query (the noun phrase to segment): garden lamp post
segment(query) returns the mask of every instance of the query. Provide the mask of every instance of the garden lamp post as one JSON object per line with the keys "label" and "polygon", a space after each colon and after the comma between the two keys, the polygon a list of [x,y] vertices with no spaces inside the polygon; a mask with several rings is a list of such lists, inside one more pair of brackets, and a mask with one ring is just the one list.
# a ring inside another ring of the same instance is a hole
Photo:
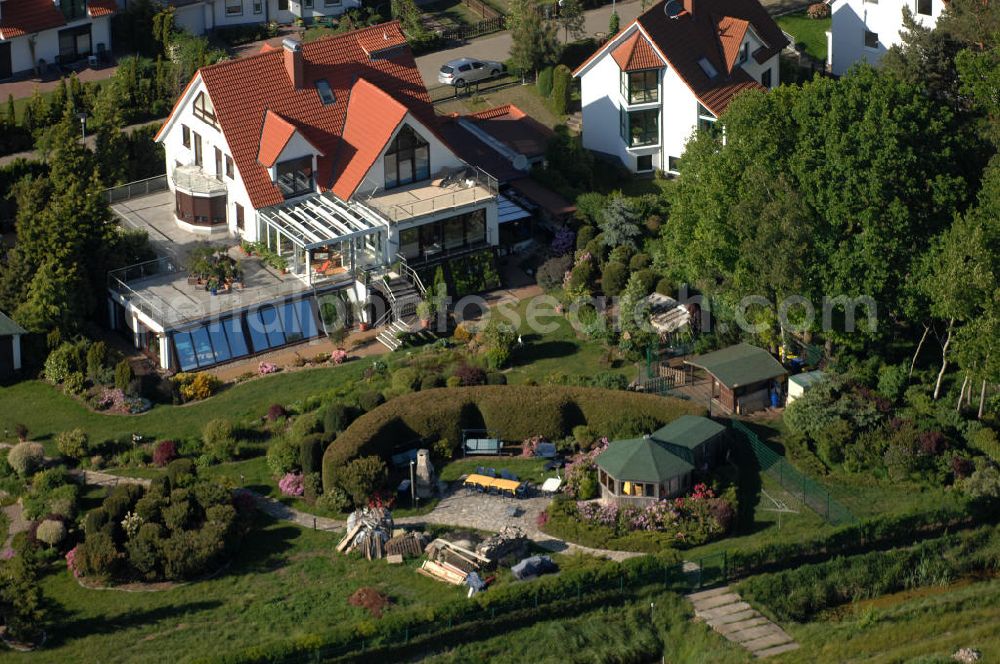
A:
{"label": "garden lamp post", "polygon": [[86,146],[86,121],[88,116],[86,112],[79,112],[76,117],[80,120],[82,133],[82,138],[84,146]]}
{"label": "garden lamp post", "polygon": [[411,501],[411,506],[415,505],[416,498],[415,493],[415,461],[410,459],[410,479]]}

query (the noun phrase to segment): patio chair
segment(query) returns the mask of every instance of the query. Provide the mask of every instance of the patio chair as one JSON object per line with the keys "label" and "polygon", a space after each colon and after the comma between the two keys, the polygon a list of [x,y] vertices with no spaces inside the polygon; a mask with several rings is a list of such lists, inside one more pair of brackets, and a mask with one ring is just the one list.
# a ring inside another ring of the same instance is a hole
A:
{"label": "patio chair", "polygon": [[496,471],[495,468],[486,468],[485,473],[490,477],[495,478],[498,476]]}
{"label": "patio chair", "polygon": [[484,467],[480,466],[477,466],[475,472],[477,474],[482,475],[486,474],[486,471]]}
{"label": "patio chair", "polygon": [[332,263],[330,260],[326,260],[325,262],[315,268],[316,274],[324,274],[331,267]]}
{"label": "patio chair", "polygon": [[512,479],[511,473],[506,469],[501,469],[500,472],[500,477],[503,479]]}

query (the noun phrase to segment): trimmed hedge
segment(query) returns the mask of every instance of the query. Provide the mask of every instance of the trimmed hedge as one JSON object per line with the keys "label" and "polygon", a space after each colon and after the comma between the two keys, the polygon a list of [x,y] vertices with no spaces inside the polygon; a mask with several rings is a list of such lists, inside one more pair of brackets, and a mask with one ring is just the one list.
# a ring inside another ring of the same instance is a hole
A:
{"label": "trimmed hedge", "polygon": [[648,419],[651,424],[661,426],[685,414],[704,415],[704,409],[690,402],[647,394],[592,388],[553,386],[485,386],[431,389],[401,396],[359,417],[327,449],[323,458],[323,483],[326,490],[337,483],[348,461],[362,456],[377,455],[386,459],[396,452],[412,448],[416,441],[448,440],[456,450],[462,443],[462,429],[485,429],[497,432],[505,440],[519,441],[539,434],[554,441],[572,435],[573,426],[586,425],[597,435],[606,435],[620,427],[624,413]]}

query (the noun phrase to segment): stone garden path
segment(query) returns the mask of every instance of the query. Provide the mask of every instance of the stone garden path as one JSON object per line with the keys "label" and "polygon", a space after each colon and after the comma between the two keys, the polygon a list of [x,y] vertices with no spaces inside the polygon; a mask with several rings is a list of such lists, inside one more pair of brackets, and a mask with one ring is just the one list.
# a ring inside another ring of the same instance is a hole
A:
{"label": "stone garden path", "polygon": [[15,535],[28,530],[30,526],[30,521],[24,519],[22,506],[20,501],[2,508],[8,520],[8,530],[2,550],[5,552],[11,549],[12,542]]}
{"label": "stone garden path", "polygon": [[757,657],[764,658],[799,648],[799,644],[794,641],[783,629],[755,610],[727,585],[717,588],[690,594],[686,596],[693,603],[696,618],[704,619],[709,626],[729,640],[740,645]]}

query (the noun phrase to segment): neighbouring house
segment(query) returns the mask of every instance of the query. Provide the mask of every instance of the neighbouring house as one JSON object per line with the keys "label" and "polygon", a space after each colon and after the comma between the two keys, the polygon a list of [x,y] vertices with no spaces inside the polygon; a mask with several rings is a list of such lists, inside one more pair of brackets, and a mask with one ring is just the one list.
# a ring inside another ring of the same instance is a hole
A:
{"label": "neighbouring house", "polygon": [[[190,272],[184,284],[185,256],[178,250],[154,266],[126,268],[111,274],[112,325],[134,333],[136,346],[148,350],[164,369],[188,371],[255,354],[320,335],[339,319],[333,308],[347,304],[361,322],[385,327],[410,315],[426,290],[414,269],[497,246],[499,240],[496,178],[464,162],[443,138],[430,100],[398,21],[304,43],[286,38],[282,48],[202,68],[193,76],[155,139],[164,146],[170,202],[169,218],[153,239],[169,234],[177,247],[201,239],[230,247],[238,240],[257,243],[272,269],[256,260],[246,260],[243,282],[212,289],[211,298]],[[398,348],[397,329],[384,328],[378,337],[390,348]]]}
{"label": "neighbouring house", "polygon": [[26,334],[25,330],[0,311],[0,383],[9,380],[21,370],[22,366],[21,345],[20,340],[21,336]]}
{"label": "neighbouring house", "polygon": [[662,499],[681,495],[691,486],[691,476],[694,465],[680,456],[666,444],[648,435],[641,438],[613,441],[595,460],[600,488],[600,501],[608,504],[644,506]]}
{"label": "neighbouring house", "polygon": [[677,171],[677,162],[694,130],[710,129],[736,95],[747,90],[767,90],[779,84],[779,54],[789,41],[758,0],[670,0],[654,5],[608,41],[573,73],[580,80],[584,147],[620,161],[630,172]]}
{"label": "neighbouring house", "polygon": [[86,58],[98,58],[111,51],[110,19],[117,9],[116,0],[0,0],[0,80],[35,71],[40,71],[52,65],[67,65]]}
{"label": "neighbouring house", "polygon": [[654,432],[651,438],[664,444],[699,470],[707,469],[715,466],[725,452],[725,442],[726,428],[714,421],[705,417],[688,415],[684,415]]}
{"label": "neighbouring house", "polygon": [[834,0],[831,4],[831,28],[827,33],[827,64],[833,75],[842,75],[855,63],[863,61],[876,66],[891,47],[902,43],[901,33],[903,29],[903,8],[908,7],[917,23],[932,29],[947,3],[943,0]]}
{"label": "neighbouring house", "polygon": [[745,343],[741,343],[723,349],[685,360],[685,364],[700,368],[709,374],[712,381],[711,390],[712,403],[721,406],[725,411],[741,415],[765,409],[776,401],[780,404],[784,394],[784,384],[787,374],[786,370],[767,350]]}
{"label": "neighbouring house", "polygon": [[822,370],[814,370],[797,374],[789,377],[786,400],[786,405],[791,403],[800,397],[807,391],[817,384],[825,380],[826,376]]}
{"label": "neighbouring house", "polygon": [[265,23],[274,22],[287,24],[300,19],[307,23],[320,19],[337,16],[348,10],[362,6],[360,0],[170,0],[169,4],[175,8],[175,25],[197,36],[215,29],[253,23]]}
{"label": "neighbouring house", "polygon": [[531,239],[533,234],[533,218],[552,230],[563,225],[567,217],[575,211],[575,207],[559,195],[530,178],[531,167],[544,163],[546,150],[554,134],[550,128],[531,117],[515,105],[509,104],[467,115],[452,114],[442,122],[441,131],[464,160],[496,176],[500,189],[498,220],[500,228],[500,247],[508,251],[516,250]]}

